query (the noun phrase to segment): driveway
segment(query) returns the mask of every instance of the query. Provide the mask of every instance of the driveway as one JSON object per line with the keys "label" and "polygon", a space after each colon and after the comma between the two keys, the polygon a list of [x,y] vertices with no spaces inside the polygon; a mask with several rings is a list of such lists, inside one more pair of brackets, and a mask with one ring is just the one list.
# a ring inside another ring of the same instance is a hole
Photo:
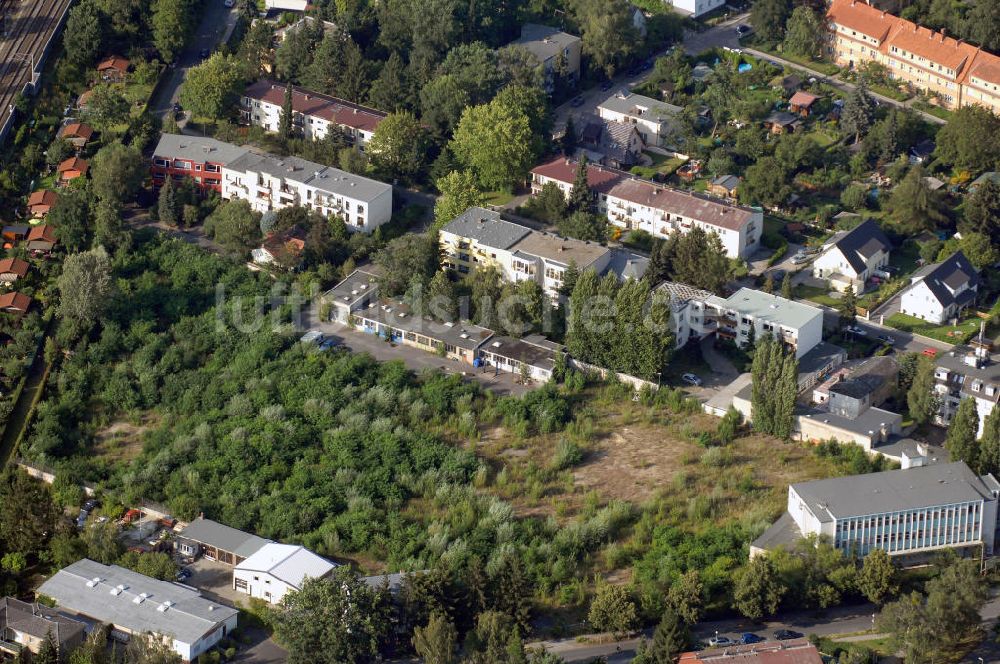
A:
{"label": "driveway", "polygon": [[247,600],[247,595],[234,591],[232,582],[233,566],[216,561],[212,561],[203,557],[186,566],[194,573],[185,583],[198,589],[202,594],[211,599],[230,606],[235,606],[237,602],[243,602]]}
{"label": "driveway", "polygon": [[173,105],[177,100],[179,89],[186,75],[187,70],[201,62],[200,51],[203,49],[214,50],[230,32],[237,19],[236,8],[226,8],[222,0],[209,0],[205,5],[202,18],[196,32],[189,40],[189,44],[178,57],[177,66],[168,69],[167,78],[159,88],[156,95],[150,104],[150,111],[162,119],[172,111]]}
{"label": "driveway", "polygon": [[406,366],[417,373],[429,369],[461,374],[468,380],[475,380],[484,388],[494,392],[499,396],[520,396],[542,384],[536,381],[527,386],[519,384],[519,375],[507,373],[494,374],[494,369],[484,370],[416,348],[399,344],[391,344],[376,335],[366,334],[336,322],[325,322],[314,326],[330,338],[336,339],[354,353],[368,353],[381,362],[396,360],[402,360]]}

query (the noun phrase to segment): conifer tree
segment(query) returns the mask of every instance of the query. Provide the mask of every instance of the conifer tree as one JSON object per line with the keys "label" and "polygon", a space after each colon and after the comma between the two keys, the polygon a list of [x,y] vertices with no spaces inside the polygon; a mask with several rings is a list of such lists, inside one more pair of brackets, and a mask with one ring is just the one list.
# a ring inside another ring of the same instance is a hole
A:
{"label": "conifer tree", "polygon": [[781,296],[787,299],[793,299],[792,286],[792,280],[790,274],[786,274],[782,280],[781,289]]}
{"label": "conifer tree", "polygon": [[560,146],[565,156],[571,156],[576,146],[576,131],[572,116],[571,114],[567,120],[565,131],[563,136],[560,142]]}
{"label": "conifer tree", "polygon": [[587,176],[588,162],[586,155],[583,155],[580,159],[568,202],[568,210],[572,212],[579,211],[586,211],[590,209],[591,195],[589,188]]}
{"label": "conifer tree", "polygon": [[857,308],[857,304],[853,284],[849,284],[843,295],[838,307],[840,315],[840,323],[842,327],[852,325],[856,322]]}
{"label": "conifer tree", "polygon": [[963,461],[972,468],[978,468],[978,445],[976,440],[979,422],[975,399],[966,396],[960,403],[947,431],[946,445],[951,461]]}
{"label": "conifer tree", "polygon": [[1000,477],[1000,407],[995,407],[985,421],[983,434],[980,440],[979,449],[979,472],[983,474],[990,473]]}
{"label": "conifer tree", "polygon": [[599,280],[596,271],[592,269],[588,269],[580,274],[570,298],[570,306],[566,338],[567,349],[572,356],[583,359],[593,357],[595,344],[592,321],[590,319],[590,310],[598,291]]}
{"label": "conifer tree", "polygon": [[291,138],[293,133],[293,115],[292,92],[292,86],[290,82],[286,87],[284,93],[284,97],[279,124],[279,134],[284,139]]}
{"label": "conifer tree", "polygon": [[160,189],[157,212],[161,222],[171,226],[178,226],[180,218],[179,205],[177,200],[177,196],[172,177],[168,175]]}
{"label": "conifer tree", "polygon": [[934,364],[930,358],[921,356],[918,361],[917,368],[907,395],[907,402],[910,416],[918,424],[926,424],[932,419],[937,410],[938,404],[935,393]]}

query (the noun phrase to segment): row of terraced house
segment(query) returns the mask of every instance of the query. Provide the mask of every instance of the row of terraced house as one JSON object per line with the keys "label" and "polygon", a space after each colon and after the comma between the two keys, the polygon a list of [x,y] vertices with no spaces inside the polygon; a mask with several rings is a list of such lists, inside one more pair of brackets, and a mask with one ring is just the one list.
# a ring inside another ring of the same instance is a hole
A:
{"label": "row of terraced house", "polygon": [[936,98],[939,104],[952,109],[977,103],[995,112],[1000,111],[1000,57],[962,40],[947,36],[944,31],[936,31],[890,14],[860,0],[833,0],[827,12],[828,25],[831,32],[826,53],[837,65],[853,68],[867,62],[876,62],[885,66],[892,79],[910,84],[915,88]]}

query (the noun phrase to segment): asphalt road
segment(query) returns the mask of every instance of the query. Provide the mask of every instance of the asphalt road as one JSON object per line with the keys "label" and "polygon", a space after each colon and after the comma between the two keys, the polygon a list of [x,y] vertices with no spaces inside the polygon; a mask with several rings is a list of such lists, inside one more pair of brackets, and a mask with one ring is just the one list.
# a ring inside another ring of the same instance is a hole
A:
{"label": "asphalt road", "polygon": [[203,16],[195,34],[177,59],[177,66],[169,69],[168,78],[160,87],[150,105],[150,111],[162,119],[172,111],[173,105],[177,100],[180,87],[188,70],[202,61],[200,51],[204,49],[214,51],[237,20],[236,8],[225,8],[223,0],[209,0],[204,10]]}

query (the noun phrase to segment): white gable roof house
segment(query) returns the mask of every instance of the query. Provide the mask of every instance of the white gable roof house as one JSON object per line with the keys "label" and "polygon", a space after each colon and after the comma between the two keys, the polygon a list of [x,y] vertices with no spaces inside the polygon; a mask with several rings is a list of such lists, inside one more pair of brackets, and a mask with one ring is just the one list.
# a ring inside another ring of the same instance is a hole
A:
{"label": "white gable roof house", "polygon": [[957,318],[966,307],[974,303],[977,294],[979,279],[978,273],[962,252],[958,251],[947,259],[939,263],[926,265],[911,276],[911,284],[903,293],[900,300],[901,313],[934,323],[942,324],[953,318]]}
{"label": "white gable roof house", "polygon": [[888,263],[891,244],[874,220],[869,219],[851,230],[837,234],[824,247],[822,252],[815,260],[812,268],[814,277],[828,280],[830,286],[839,291],[846,291],[850,285],[857,294],[863,291],[868,280],[873,276],[875,271]]}
{"label": "white gable roof house", "polygon": [[268,543],[235,567],[233,574],[233,586],[235,590],[266,601],[272,604],[279,604],[287,592],[300,590],[307,578],[322,579],[337,566],[299,545]]}

